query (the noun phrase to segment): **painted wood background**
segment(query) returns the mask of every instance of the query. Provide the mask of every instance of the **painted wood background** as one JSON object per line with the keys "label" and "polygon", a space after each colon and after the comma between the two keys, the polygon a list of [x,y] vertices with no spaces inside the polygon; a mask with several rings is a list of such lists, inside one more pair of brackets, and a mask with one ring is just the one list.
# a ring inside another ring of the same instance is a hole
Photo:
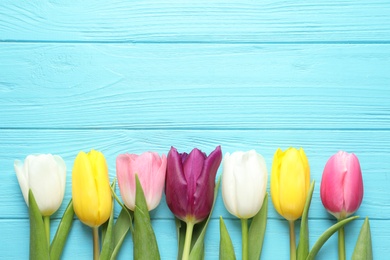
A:
{"label": "painted wood background", "polygon": [[[380,0],[304,1],[210,0],[92,1],[72,1],[43,0],[25,1],[1,0],[0,8],[0,259],[27,259],[29,232],[28,211],[21,194],[13,168],[13,161],[34,153],[54,153],[64,157],[68,168],[67,189],[63,205],[53,217],[52,230],[56,229],[58,222],[71,195],[71,170],[75,156],[81,150],[98,149],[104,153],[108,161],[111,180],[115,177],[115,159],[118,154],[126,152],[136,153],[151,150],[166,154],[172,144],[182,152],[197,147],[208,153],[220,144],[224,152],[254,149],[265,156],[269,170],[276,148],[303,147],[309,159],[312,179],[316,181],[309,222],[311,246],[325,229],[335,222],[322,206],[319,196],[319,186],[323,168],[328,158],[340,149],[356,153],[362,166],[365,189],[363,203],[357,213],[361,218],[346,227],[347,257],[351,256],[358,232],[365,216],[370,216],[375,259],[388,259],[390,246],[390,2]],[[270,202],[268,222],[262,259],[288,259],[288,226],[275,211]],[[239,260],[241,249],[239,221],[226,211],[220,195],[206,236],[206,259],[218,259],[219,233],[218,219],[221,214],[226,220]],[[151,215],[163,259],[176,259],[176,240],[173,217],[164,200]],[[91,231],[76,219],[62,259],[91,259],[92,251]],[[337,259],[337,237],[328,240],[317,259]],[[129,259],[132,254],[132,240],[128,236],[118,259]]]}

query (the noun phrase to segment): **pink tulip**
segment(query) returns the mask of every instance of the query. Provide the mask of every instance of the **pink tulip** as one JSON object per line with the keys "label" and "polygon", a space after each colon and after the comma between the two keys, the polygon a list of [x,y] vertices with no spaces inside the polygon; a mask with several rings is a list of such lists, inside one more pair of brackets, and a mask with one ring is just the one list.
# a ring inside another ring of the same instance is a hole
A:
{"label": "pink tulip", "polygon": [[325,166],[322,177],[320,192],[322,203],[327,210],[338,219],[342,219],[354,213],[359,207],[362,201],[363,195],[363,183],[361,170],[359,161],[355,154],[340,151],[329,159]]}
{"label": "pink tulip", "polygon": [[122,199],[124,203],[130,210],[134,210],[135,206],[135,174],[137,174],[144,192],[149,211],[157,207],[161,199],[165,182],[167,158],[164,154],[160,159],[158,154],[154,152],[146,152],[140,155],[132,154],[120,154],[116,160],[116,166],[118,182]]}
{"label": "pink tulip", "polygon": [[179,153],[173,146],[168,154],[167,165],[167,173],[165,194],[168,206],[175,216],[184,221],[198,223],[207,217],[211,210],[214,198],[215,178],[218,169],[222,159],[221,147],[219,145],[209,156],[195,148],[189,154],[185,153]]}

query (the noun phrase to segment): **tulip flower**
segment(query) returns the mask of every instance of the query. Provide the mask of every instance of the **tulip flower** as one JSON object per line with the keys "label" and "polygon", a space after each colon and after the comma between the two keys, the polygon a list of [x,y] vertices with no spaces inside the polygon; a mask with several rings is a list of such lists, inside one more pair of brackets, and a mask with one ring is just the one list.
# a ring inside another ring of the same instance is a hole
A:
{"label": "tulip flower", "polygon": [[102,224],[107,221],[110,216],[112,208],[112,201],[111,190],[109,181],[107,164],[103,154],[94,150],[92,150],[88,153],[80,151],[75,160],[72,173],[72,193],[74,210],[80,221],[93,228],[94,248],[94,259],[97,259],[99,254],[98,237],[98,227]]}
{"label": "tulip flower", "polygon": [[290,229],[290,258],[294,260],[296,256],[294,224],[295,220],[302,216],[303,211],[310,184],[310,170],[308,160],[304,151],[301,147],[299,150],[294,148],[290,148],[283,152],[279,147],[274,156],[271,175],[271,195],[273,204],[277,212],[287,220],[289,221]]}
{"label": "tulip flower", "polygon": [[121,195],[125,205],[131,210],[134,211],[135,205],[135,189],[136,191],[135,175],[137,174],[140,180],[141,185],[144,192],[148,208],[149,211],[157,207],[161,199],[165,181],[167,160],[165,154],[160,158],[158,154],[154,152],[146,152],[140,155],[130,154],[122,154],[117,157],[116,162],[117,177]]}
{"label": "tulip flower", "polygon": [[361,170],[359,161],[355,154],[339,151],[328,160],[325,166],[322,177],[320,192],[321,199],[324,206],[330,214],[334,215],[338,219],[342,219],[354,213],[360,207],[363,197],[363,183]]}
{"label": "tulip flower", "polygon": [[186,237],[183,253],[183,259],[187,259],[189,255],[190,249],[193,226],[206,218],[210,213],[213,204],[215,183],[215,177],[222,158],[222,153],[219,145],[209,156],[195,148],[189,154],[185,153],[180,153],[172,146],[169,152],[167,159],[167,171],[165,192],[168,206],[175,216],[187,224]]}
{"label": "tulip flower", "polygon": [[[355,154],[342,151],[340,151],[329,158],[325,166],[322,177],[320,192],[321,199],[324,206],[330,214],[334,215],[338,220],[342,220],[355,212],[360,207],[363,197],[363,183],[361,170],[359,161]],[[339,228],[339,259],[345,259],[344,228]]]}
{"label": "tulip flower", "polygon": [[66,178],[66,165],[63,159],[59,155],[43,154],[38,155],[28,155],[23,164],[20,160],[15,160],[14,167],[21,190],[26,203],[28,206],[28,193],[30,188],[32,190],[40,211],[43,216],[49,216],[58,210],[63,200],[65,190]]}
{"label": "tulip flower", "polygon": [[222,195],[225,206],[230,213],[241,219],[242,227],[242,259],[248,259],[248,245],[247,240],[248,225],[247,220],[253,217],[258,213],[262,206],[266,192],[267,180],[267,170],[265,161],[263,157],[255,151],[252,150],[248,152],[235,152],[231,154],[227,153],[224,158],[223,163],[222,186]]}
{"label": "tulip flower", "polygon": [[57,211],[62,203],[65,191],[66,177],[66,165],[63,159],[59,155],[43,154],[38,155],[28,155],[23,164],[20,160],[15,160],[14,167],[19,184],[26,204],[29,205],[28,193],[29,193],[30,188],[34,196],[41,214],[44,218],[46,234],[49,245],[50,243],[50,216]]}

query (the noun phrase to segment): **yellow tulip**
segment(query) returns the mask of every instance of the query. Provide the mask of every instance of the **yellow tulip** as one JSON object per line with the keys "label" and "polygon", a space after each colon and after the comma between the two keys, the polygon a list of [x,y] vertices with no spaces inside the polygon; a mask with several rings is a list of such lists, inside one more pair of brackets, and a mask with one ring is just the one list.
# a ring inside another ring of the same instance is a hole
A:
{"label": "yellow tulip", "polygon": [[75,160],[72,173],[72,193],[74,210],[81,222],[91,227],[97,227],[107,221],[110,216],[112,208],[112,199],[108,173],[108,168],[103,154],[98,151],[92,150],[88,153],[80,151]]}
{"label": "yellow tulip", "polygon": [[273,204],[278,213],[289,221],[293,221],[301,217],[304,207],[310,184],[310,170],[308,160],[304,151],[301,147],[299,150],[294,148],[290,148],[283,152],[279,147],[275,153],[272,166],[271,177],[271,195]]}

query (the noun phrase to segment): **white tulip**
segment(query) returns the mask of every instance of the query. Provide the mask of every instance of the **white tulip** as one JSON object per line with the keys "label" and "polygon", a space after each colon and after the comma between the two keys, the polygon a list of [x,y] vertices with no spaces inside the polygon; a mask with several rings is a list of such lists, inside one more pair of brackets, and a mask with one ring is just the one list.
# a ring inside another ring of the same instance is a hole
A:
{"label": "white tulip", "polygon": [[222,185],[222,196],[226,209],[232,214],[241,219],[247,219],[253,217],[258,213],[262,206],[266,191],[268,174],[266,164],[264,158],[253,150],[246,152],[239,151],[231,154],[225,154],[223,162]]}
{"label": "white tulip", "polygon": [[33,193],[40,211],[43,216],[49,216],[56,212],[62,203],[65,191],[66,173],[66,165],[64,161],[60,156],[48,154],[42,154],[40,155],[30,155],[26,157],[24,164],[19,160],[15,160],[14,167],[21,190],[26,203],[28,206],[28,194],[30,188]]}

